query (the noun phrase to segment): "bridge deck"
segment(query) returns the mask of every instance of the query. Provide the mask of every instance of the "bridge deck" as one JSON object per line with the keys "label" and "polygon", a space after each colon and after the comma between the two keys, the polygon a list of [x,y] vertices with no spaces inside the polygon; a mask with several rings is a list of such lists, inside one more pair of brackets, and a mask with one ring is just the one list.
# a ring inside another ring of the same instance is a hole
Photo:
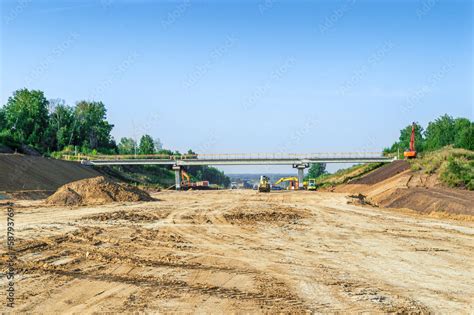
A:
{"label": "bridge deck", "polygon": [[290,165],[320,163],[360,163],[383,162],[391,162],[395,159],[391,157],[385,157],[380,153],[363,152],[359,153],[327,153],[305,154],[271,153],[249,154],[210,154],[188,155],[160,155],[132,156],[128,155],[106,156],[77,156],[73,158],[82,160],[82,164],[97,165],[176,165],[180,166],[199,165]]}

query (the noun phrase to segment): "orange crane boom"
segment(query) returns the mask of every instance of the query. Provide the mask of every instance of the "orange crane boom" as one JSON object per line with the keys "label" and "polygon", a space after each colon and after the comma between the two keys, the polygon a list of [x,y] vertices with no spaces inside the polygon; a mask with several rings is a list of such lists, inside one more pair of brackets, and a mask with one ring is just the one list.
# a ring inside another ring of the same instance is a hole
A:
{"label": "orange crane boom", "polygon": [[413,121],[411,134],[410,141],[410,146],[409,151],[405,151],[404,153],[404,157],[408,159],[415,158],[417,154],[416,150],[415,149],[415,137],[416,125]]}

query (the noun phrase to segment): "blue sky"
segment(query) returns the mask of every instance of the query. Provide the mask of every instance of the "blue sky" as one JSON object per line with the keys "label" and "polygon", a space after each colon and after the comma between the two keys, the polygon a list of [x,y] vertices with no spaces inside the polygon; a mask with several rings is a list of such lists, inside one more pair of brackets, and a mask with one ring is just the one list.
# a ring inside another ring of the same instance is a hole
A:
{"label": "blue sky", "polygon": [[[271,0],[243,1],[121,1],[117,0],[77,1],[6,0],[1,5],[1,103],[4,104],[13,91],[24,87],[43,90],[48,98],[61,98],[71,105],[82,99],[101,100],[107,105],[109,119],[115,126],[113,134],[117,140],[124,136],[138,137],[145,133],[160,138],[165,147],[182,151],[192,148],[198,152],[224,153],[229,152],[312,152],[380,150],[394,141],[402,127],[416,121],[423,124],[445,113],[473,119],[473,50],[473,6],[471,1],[418,0],[414,1],[275,1]],[[252,168],[231,168],[227,171],[252,171]]]}

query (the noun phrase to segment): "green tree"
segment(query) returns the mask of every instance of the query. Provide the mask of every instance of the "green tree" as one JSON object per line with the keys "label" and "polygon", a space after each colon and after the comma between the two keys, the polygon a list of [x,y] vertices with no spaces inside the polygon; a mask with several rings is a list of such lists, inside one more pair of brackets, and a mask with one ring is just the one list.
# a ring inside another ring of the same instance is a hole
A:
{"label": "green tree", "polygon": [[[208,181],[212,184],[216,184],[225,187],[229,187],[231,182],[229,177],[227,176],[221,171],[216,168],[207,166],[192,166],[187,168],[187,172],[191,175],[194,180],[203,181]],[[189,155],[197,155],[193,150],[189,149],[186,154]]]}
{"label": "green tree", "polygon": [[213,167],[205,166],[190,166],[192,167],[187,167],[186,171],[192,176],[193,180],[204,181],[208,181],[212,184],[223,185],[221,186],[228,187],[230,184],[230,178],[226,176],[223,172]]}
{"label": "green tree", "polygon": [[[471,150],[474,150],[474,127],[473,122],[465,118],[454,118],[446,114],[429,123],[425,132],[423,132],[423,128],[418,124],[416,124],[415,148],[418,152],[425,151],[431,151],[439,149],[449,145],[453,145],[458,148],[463,148]],[[384,153],[395,153],[399,148],[401,153],[409,148],[409,145],[411,133],[411,125],[401,130],[399,141],[394,143],[391,147],[384,149]]]}
{"label": "green tree", "polygon": [[137,146],[135,139],[123,137],[118,145],[118,150],[120,154],[135,154],[135,150]]}
{"label": "green tree", "polygon": [[155,153],[154,142],[153,138],[149,135],[143,135],[140,140],[139,148],[140,154],[153,154]]}
{"label": "green tree", "polygon": [[309,169],[307,177],[310,178],[316,178],[327,173],[326,170],[326,164],[324,163],[314,163],[313,165],[312,163]]}
{"label": "green tree", "polygon": [[474,150],[474,123],[468,119],[464,118],[457,118],[454,123],[455,135],[454,146],[458,148],[462,148],[470,150]]}
{"label": "green tree", "polygon": [[37,148],[42,148],[43,136],[48,126],[48,107],[49,103],[42,91],[36,90],[21,89],[14,92],[12,97],[9,98],[4,109],[4,128],[8,129],[13,138],[17,141],[24,144],[30,145]]}
{"label": "green tree", "polygon": [[64,100],[50,100],[50,111],[48,128],[46,132],[46,136],[48,144],[49,149],[59,150],[63,150],[68,145],[72,144],[74,133],[74,109],[71,107],[65,104]]}
{"label": "green tree", "polygon": [[[386,155],[392,153],[398,153],[400,147],[400,143],[397,141],[393,143],[391,147],[384,148],[383,152],[385,156]],[[403,151],[404,150],[400,150],[400,154],[402,155]]]}
{"label": "green tree", "polygon": [[172,155],[175,153],[171,150],[167,149],[160,149],[156,151],[156,154],[165,155]]}
{"label": "green tree", "polygon": [[435,150],[454,143],[456,134],[455,125],[455,120],[449,115],[445,114],[434,121],[429,123],[425,133],[425,148],[430,151]]}
{"label": "green tree", "polygon": [[5,111],[4,108],[0,108],[0,132],[4,130],[6,127]]}
{"label": "green tree", "polygon": [[[412,130],[412,126],[411,124],[406,127],[400,131],[399,141],[390,149],[395,150],[391,152],[397,152],[399,148],[401,154],[404,151],[409,150]],[[415,150],[419,152],[423,151],[424,148],[423,128],[419,123],[415,123]]]}
{"label": "green tree", "polygon": [[82,101],[77,103],[74,112],[74,117],[77,124],[74,126],[75,136],[74,144],[91,149],[114,148],[114,143],[110,133],[113,128],[113,125],[106,120],[106,114],[107,110],[102,102],[94,102]]}

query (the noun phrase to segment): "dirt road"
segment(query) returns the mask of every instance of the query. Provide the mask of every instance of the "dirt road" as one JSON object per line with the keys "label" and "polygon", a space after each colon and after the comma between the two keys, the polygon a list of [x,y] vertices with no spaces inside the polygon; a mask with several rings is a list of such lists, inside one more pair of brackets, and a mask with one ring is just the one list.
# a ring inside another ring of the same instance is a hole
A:
{"label": "dirt road", "polygon": [[[466,222],[444,221],[379,209],[349,205],[343,193],[281,192],[261,194],[251,191],[193,191],[156,193],[157,202],[118,204],[97,207],[65,208],[43,206],[38,202],[20,202],[15,205],[16,248],[18,256],[16,267],[18,274],[15,281],[17,311],[85,313],[108,311],[191,312],[329,312],[342,311],[405,312],[472,313],[474,292],[474,224]],[[5,311],[5,280],[1,280],[0,300]],[[2,230],[1,241],[5,244],[5,211],[1,213]],[[2,251],[2,270],[7,257]]]}

